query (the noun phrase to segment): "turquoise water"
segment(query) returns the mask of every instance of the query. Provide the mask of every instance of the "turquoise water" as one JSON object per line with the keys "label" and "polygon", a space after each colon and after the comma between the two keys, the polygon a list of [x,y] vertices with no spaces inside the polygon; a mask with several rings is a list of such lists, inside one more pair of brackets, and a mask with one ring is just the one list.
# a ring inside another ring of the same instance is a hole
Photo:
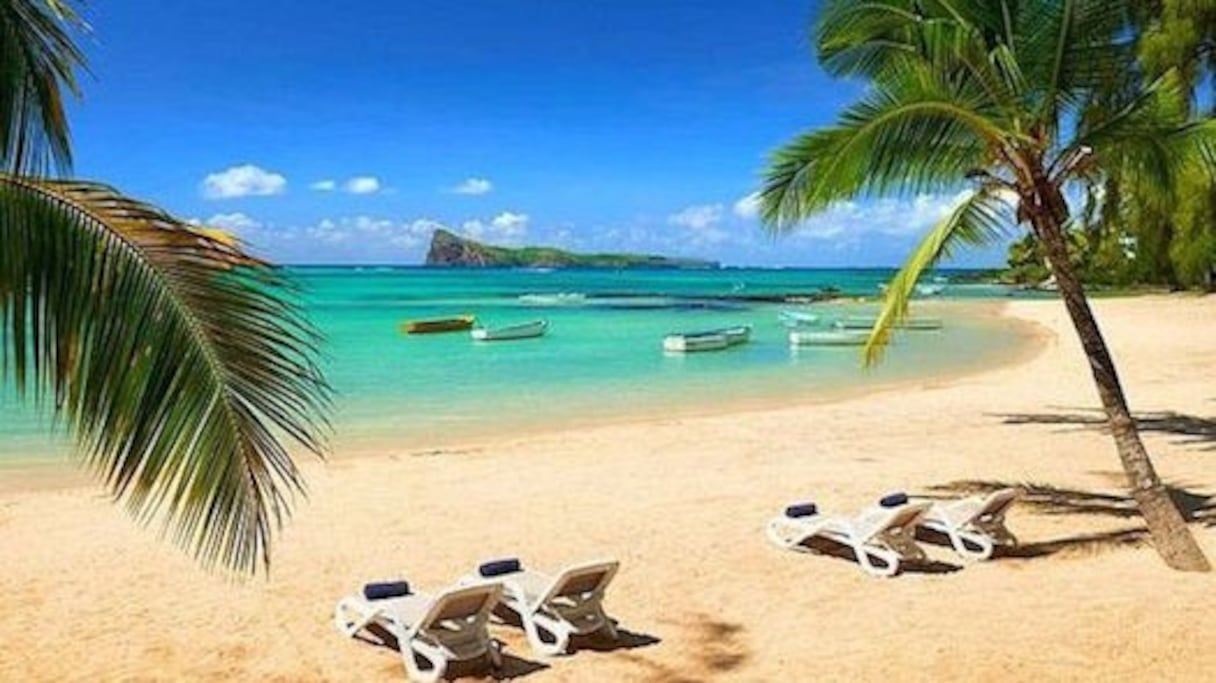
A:
{"label": "turquoise water", "polygon": [[[900,334],[881,368],[861,370],[856,348],[789,347],[776,313],[789,308],[819,312],[826,319],[873,312],[872,303],[782,305],[764,299],[792,294],[811,295],[831,286],[851,296],[872,297],[891,272],[878,270],[568,271],[505,271],[312,267],[294,269],[306,291],[310,314],[326,336],[326,371],[337,393],[335,444],[339,449],[434,446],[481,438],[496,433],[600,422],[640,414],[655,416],[693,413],[745,404],[811,400],[879,382],[939,375],[992,363],[1019,343],[1008,324],[966,306],[934,306],[932,313],[947,319],[944,331]],[[0,391],[0,460],[62,458],[67,440],[51,435],[50,420]],[[397,331],[401,320],[473,313],[488,326],[545,318],[550,322],[550,333],[541,339],[474,344],[465,333],[406,336]],[[664,334],[740,324],[754,325],[752,343],[721,352],[672,356],[660,350]],[[938,299],[997,299],[1012,293],[998,286],[949,285]],[[587,298],[560,306],[534,305],[520,295],[579,293]]]}

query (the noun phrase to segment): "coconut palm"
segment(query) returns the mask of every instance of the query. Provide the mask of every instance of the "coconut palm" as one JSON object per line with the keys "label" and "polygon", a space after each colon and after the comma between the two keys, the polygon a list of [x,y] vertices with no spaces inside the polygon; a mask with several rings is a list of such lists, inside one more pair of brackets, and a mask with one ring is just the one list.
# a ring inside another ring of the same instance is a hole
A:
{"label": "coconut palm", "polygon": [[1138,76],[1128,1],[1104,0],[826,0],[814,31],[819,62],[833,75],[864,78],[870,84],[860,101],[845,110],[835,125],[806,133],[775,152],[761,195],[762,214],[771,231],[786,231],[834,202],[869,196],[953,191],[968,183],[972,191],[922,239],[891,283],[864,354],[868,363],[877,361],[894,326],[905,317],[916,280],[927,269],[961,248],[994,243],[1025,225],[1042,242],[1060,292],[1081,341],[1129,483],[1159,553],[1172,568],[1207,571],[1208,564],[1162,484],[1139,437],[1113,361],[1068,255],[1066,234],[1073,216],[1065,196],[1100,183],[1105,169],[1132,169],[1163,198],[1169,198],[1175,176],[1200,169],[1210,174],[1216,164],[1216,121],[1189,122],[1177,96],[1180,80],[1172,71],[1150,82]]}
{"label": "coconut palm", "polygon": [[19,393],[50,404],[79,444],[84,462],[141,521],[156,520],[205,564],[249,572],[269,561],[270,538],[304,483],[286,447],[291,442],[320,454],[329,391],[315,362],[317,338],[282,273],[245,253],[237,241],[222,233],[194,227],[102,184],[63,179],[51,172],[70,168],[69,140],[61,93],[75,91],[74,75],[84,63],[69,34],[76,20],[69,5],[55,0],[0,0],[0,263],[0,380],[14,384]]}

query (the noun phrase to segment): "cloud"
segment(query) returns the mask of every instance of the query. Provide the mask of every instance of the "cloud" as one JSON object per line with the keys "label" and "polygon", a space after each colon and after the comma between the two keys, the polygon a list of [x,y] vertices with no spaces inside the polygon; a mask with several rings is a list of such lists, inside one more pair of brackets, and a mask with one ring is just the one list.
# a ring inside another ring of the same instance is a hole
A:
{"label": "cloud", "polygon": [[518,244],[526,234],[530,219],[528,215],[509,211],[504,211],[488,221],[477,219],[468,220],[462,223],[459,231],[466,236],[473,239],[509,245]]}
{"label": "cloud", "polygon": [[345,182],[344,187],[345,191],[352,194],[373,194],[380,191],[382,186],[379,179],[373,176],[357,176],[351,178]]}
{"label": "cloud", "polygon": [[910,198],[887,198],[865,203],[847,201],[834,204],[797,227],[791,232],[798,237],[816,239],[832,239],[843,236],[855,240],[867,235],[876,234],[891,237],[909,237],[922,233],[945,217],[970,194],[971,190],[964,190],[952,195],[933,195],[923,194]]}
{"label": "cloud", "polygon": [[760,201],[758,193],[752,193],[741,198],[735,202],[732,208],[734,214],[740,218],[747,219],[754,219],[759,215]]}
{"label": "cloud", "polygon": [[310,186],[311,190],[327,192],[335,190],[337,186],[336,182],[330,178],[312,183]]}
{"label": "cloud", "polygon": [[709,205],[699,205],[689,206],[667,218],[669,224],[695,230],[704,230],[720,223],[723,217],[724,209],[722,204],[713,204]]}
{"label": "cloud", "polygon": [[216,214],[207,219],[203,224],[208,227],[212,227],[239,233],[258,229],[262,227],[262,223],[244,213],[238,212],[226,213]]}
{"label": "cloud", "polygon": [[202,181],[202,195],[209,199],[222,199],[249,196],[264,196],[281,194],[286,190],[287,180],[283,175],[268,171],[256,165],[247,164],[235,166],[223,171],[210,174]]}
{"label": "cloud", "polygon": [[453,193],[465,195],[482,195],[487,194],[493,190],[493,183],[488,179],[476,177],[470,177],[458,185],[451,189]]}

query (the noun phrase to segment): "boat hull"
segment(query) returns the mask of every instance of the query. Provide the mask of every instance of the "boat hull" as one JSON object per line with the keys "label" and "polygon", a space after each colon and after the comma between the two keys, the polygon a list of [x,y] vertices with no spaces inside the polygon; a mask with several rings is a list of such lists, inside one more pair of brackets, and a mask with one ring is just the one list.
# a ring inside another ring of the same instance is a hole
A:
{"label": "boat hull", "polygon": [[829,331],[791,331],[788,338],[791,346],[860,346],[865,344],[869,336],[866,332],[850,330],[831,330]]}
{"label": "boat hull", "polygon": [[682,353],[721,350],[730,347],[730,342],[725,334],[707,334],[691,335],[675,334],[664,337],[663,346],[665,351]]}
{"label": "boat hull", "polygon": [[507,341],[542,337],[547,331],[549,322],[542,320],[520,324],[495,328],[479,328],[471,330],[470,335],[476,341]]}
{"label": "boat hull", "polygon": [[470,329],[475,321],[475,316],[468,315],[454,318],[434,319],[410,321],[401,324],[400,329],[406,334],[428,334],[460,331]]}
{"label": "boat hull", "polygon": [[[921,331],[943,329],[944,323],[940,318],[908,318],[895,326],[899,329]],[[872,318],[845,318],[836,322],[834,326],[838,329],[845,330],[871,330],[877,321]]]}

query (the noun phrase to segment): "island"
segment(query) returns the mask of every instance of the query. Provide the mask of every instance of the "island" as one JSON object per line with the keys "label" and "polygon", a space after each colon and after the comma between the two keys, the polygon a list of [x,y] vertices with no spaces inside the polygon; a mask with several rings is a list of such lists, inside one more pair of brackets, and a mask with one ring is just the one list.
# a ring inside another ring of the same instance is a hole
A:
{"label": "island", "polygon": [[443,229],[437,229],[433,234],[424,265],[440,267],[488,267],[604,268],[609,269],[638,268],[643,269],[718,269],[718,262],[694,259],[623,253],[581,254],[550,247],[533,247],[511,248],[484,244],[455,234]]}

